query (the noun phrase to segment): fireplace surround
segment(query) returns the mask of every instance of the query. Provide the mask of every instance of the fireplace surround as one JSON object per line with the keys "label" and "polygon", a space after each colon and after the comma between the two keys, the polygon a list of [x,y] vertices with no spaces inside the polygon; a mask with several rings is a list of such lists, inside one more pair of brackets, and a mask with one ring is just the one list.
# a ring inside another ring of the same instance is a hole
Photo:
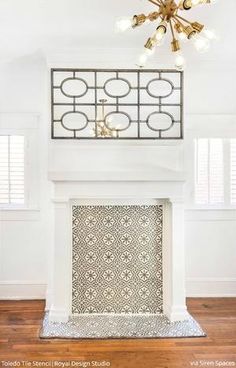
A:
{"label": "fireplace surround", "polygon": [[[48,291],[47,308],[40,336],[44,338],[139,338],[204,336],[204,332],[193,318],[187,312],[185,298],[184,222],[183,188],[184,184],[184,175],[180,172],[161,168],[154,173],[124,172],[105,172],[101,173],[89,172],[50,172],[50,178],[54,184],[54,246],[52,256],[53,266],[51,274],[51,283]],[[140,231],[142,218],[147,218],[151,224],[152,234]],[[101,258],[109,254],[115,258],[113,268],[105,267]],[[146,267],[141,267],[143,251],[153,260]],[[131,233],[123,230],[130,221],[135,223]],[[110,225],[115,227],[106,238],[106,230]],[[129,301],[125,297],[126,291],[134,296]],[[144,303],[142,298],[145,291],[148,296]],[[92,231],[94,224],[94,220],[97,227]],[[130,274],[135,277],[133,282]],[[147,242],[147,237],[153,240]],[[129,268],[126,261],[130,262]]]}
{"label": "fireplace surround", "polygon": [[71,222],[73,205],[85,205],[89,206],[100,205],[134,205],[139,206],[156,205],[162,203],[164,216],[163,221],[162,262],[163,288],[163,313],[171,321],[180,321],[188,318],[185,300],[185,272],[184,249],[184,216],[183,195],[184,177],[183,173],[166,169],[159,169],[152,173],[146,173],[142,174],[133,172],[105,172],[101,173],[89,172],[80,173],[70,172],[50,172],[50,179],[54,184],[54,236],[53,265],[51,277],[52,282],[48,291],[48,298],[49,320],[53,322],[66,322],[72,314],[72,229]]}
{"label": "fireplace surround", "polygon": [[[49,286],[45,318],[40,334],[41,338],[142,338],[204,336],[202,329],[186,310],[184,242],[184,215],[183,192],[185,178],[183,172],[160,168],[152,172],[127,171],[115,172],[50,172],[49,176],[54,185],[53,205],[54,209],[54,244],[52,254],[51,282]],[[146,220],[149,228],[144,230]]]}

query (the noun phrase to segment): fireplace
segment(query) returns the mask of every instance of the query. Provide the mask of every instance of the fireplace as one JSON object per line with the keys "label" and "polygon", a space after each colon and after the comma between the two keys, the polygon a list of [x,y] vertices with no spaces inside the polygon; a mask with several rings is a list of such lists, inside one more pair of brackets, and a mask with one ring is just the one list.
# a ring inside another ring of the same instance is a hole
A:
{"label": "fireplace", "polygon": [[159,168],[155,173],[115,172],[50,172],[50,178],[54,184],[54,244],[52,256],[51,282],[48,290],[47,309],[41,333],[42,338],[54,337],[77,338],[101,338],[203,336],[203,332],[198,324],[187,312],[185,300],[184,220],[183,190],[185,178],[181,172]]}
{"label": "fireplace", "polygon": [[[80,173],[56,172],[50,173],[50,178],[54,184],[54,234],[53,267],[51,277],[52,282],[48,291],[48,301],[49,317],[51,321],[66,322],[73,312],[85,312],[81,306],[73,307],[72,288],[74,295],[81,292],[75,289],[76,281],[72,279],[73,262],[77,262],[75,258],[75,251],[72,246],[75,241],[77,228],[79,222],[90,213],[94,217],[99,210],[103,217],[106,211],[116,215],[114,221],[118,221],[118,217],[125,216],[125,206],[130,206],[133,216],[137,216],[137,209],[151,211],[152,206],[156,207],[152,214],[154,222],[158,223],[155,213],[163,211],[161,240],[162,268],[161,272],[157,270],[155,282],[155,292],[160,292],[159,301],[155,307],[150,308],[150,312],[156,313],[162,311],[172,321],[185,320],[187,315],[185,300],[185,272],[184,249],[184,217],[183,194],[184,177],[182,173],[170,170],[159,169],[155,174],[137,175],[126,172],[122,174],[110,172],[99,175],[95,173]],[[72,217],[76,215],[76,225],[72,226]],[[84,224],[82,230],[88,232],[89,225]],[[132,311],[136,314],[141,307],[137,307]],[[116,313],[121,312],[123,307],[119,306]],[[85,248],[85,242],[83,237],[81,246]],[[153,231],[160,232],[160,220],[159,227]],[[159,261],[151,266],[156,267]],[[81,211],[81,218],[79,214],[79,207]],[[137,253],[135,257],[137,262]],[[160,290],[160,281],[162,286]]]}

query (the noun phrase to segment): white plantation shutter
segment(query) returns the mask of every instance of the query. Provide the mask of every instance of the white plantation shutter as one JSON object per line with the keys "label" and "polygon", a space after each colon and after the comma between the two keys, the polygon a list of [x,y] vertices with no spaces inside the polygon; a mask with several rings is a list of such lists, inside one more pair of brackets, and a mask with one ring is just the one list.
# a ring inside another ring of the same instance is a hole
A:
{"label": "white plantation shutter", "polygon": [[195,140],[195,171],[196,169],[195,178],[195,202],[198,204],[207,204],[208,202],[208,139],[199,139]]}
{"label": "white plantation shutter", "polygon": [[232,205],[236,205],[236,139],[231,139],[230,142],[230,150],[231,156],[230,163],[231,179],[230,177],[231,189],[231,203]]}
{"label": "white plantation shutter", "polygon": [[223,139],[208,139],[203,138],[195,140],[195,170],[196,168],[195,177],[195,200],[196,204],[203,205],[219,205],[224,203],[224,166],[223,143]]}
{"label": "white plantation shutter", "polygon": [[25,195],[24,194],[24,136],[8,136],[0,136],[0,204],[23,204]]}

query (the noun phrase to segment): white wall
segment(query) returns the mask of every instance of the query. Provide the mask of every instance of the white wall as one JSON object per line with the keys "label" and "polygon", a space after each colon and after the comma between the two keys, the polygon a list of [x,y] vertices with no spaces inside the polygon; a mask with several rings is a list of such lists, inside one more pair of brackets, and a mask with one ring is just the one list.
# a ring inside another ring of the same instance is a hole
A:
{"label": "white wall", "polygon": [[[131,146],[127,143],[95,142],[88,143],[72,142],[48,142],[50,121],[49,114],[49,92],[48,67],[40,54],[35,54],[0,66],[0,120],[4,126],[5,117],[14,115],[19,122],[19,130],[25,115],[40,117],[34,131],[38,139],[38,149],[35,155],[35,173],[38,185],[32,185],[30,189],[38,199],[28,211],[0,211],[0,298],[40,298],[45,296],[48,279],[48,267],[50,267],[50,252],[53,232],[50,200],[52,188],[47,179],[48,170],[58,171],[68,167],[68,159],[76,167],[83,170],[92,166],[104,170],[111,168],[118,171],[125,166],[127,170],[133,169],[150,171],[155,170],[155,166],[164,164],[170,168],[181,169],[183,154],[189,158],[190,129],[204,132],[204,120],[210,120],[211,124],[208,129],[209,134],[215,132],[215,123],[217,113],[218,124],[224,129],[226,125],[231,129],[232,120],[236,120],[236,110],[233,98],[235,70],[229,69],[223,74],[209,64],[205,67],[188,69],[185,76],[186,86],[185,92],[186,130],[186,143],[171,144],[170,149],[155,142],[145,143],[133,142]],[[234,211],[194,211],[186,199],[186,269],[187,273],[186,278],[188,295],[199,296],[215,296],[236,295],[235,240],[236,217]],[[127,50],[96,53],[97,61],[89,64],[93,52],[87,50],[86,56],[81,50],[84,59],[75,57],[80,63],[74,62],[73,65],[88,67],[104,67],[105,58],[107,67],[133,67],[132,55]],[[72,66],[56,55],[56,62],[48,61],[54,66]],[[190,160],[186,159],[185,163],[188,170]],[[192,118],[196,113],[197,117],[193,123]],[[185,198],[189,196],[188,185]],[[230,123],[227,114],[231,114]],[[203,118],[203,124],[197,124]]]}
{"label": "white wall", "polygon": [[236,215],[235,211],[210,211],[188,210],[185,215],[186,223],[186,248],[187,294],[191,296],[236,296],[236,272],[235,268],[236,252],[235,230],[236,226]]}
{"label": "white wall", "polygon": [[[186,234],[185,244],[186,250],[186,278],[187,294],[190,296],[236,296],[236,269],[235,265],[236,257],[236,231],[236,209],[228,208],[215,210],[208,208],[201,209],[194,205],[193,201],[194,189],[194,138],[224,138],[226,139],[236,137],[236,116],[232,114],[218,113],[220,114],[198,114],[189,116],[186,122],[185,147],[185,169],[187,173],[187,181],[185,190],[186,198],[185,224]],[[228,99],[222,99],[221,105],[223,111],[228,103]]]}
{"label": "white wall", "polygon": [[44,111],[46,106],[45,88],[46,84],[45,63],[37,54],[28,57],[16,60],[7,64],[0,65],[0,75],[1,79],[0,90],[0,129],[2,133],[26,134],[27,143],[26,154],[27,158],[26,167],[26,177],[29,188],[28,208],[20,210],[0,210],[0,298],[45,298],[48,269],[48,251],[51,233],[49,229],[51,222],[49,199],[50,195],[50,187],[47,181],[47,130]]}

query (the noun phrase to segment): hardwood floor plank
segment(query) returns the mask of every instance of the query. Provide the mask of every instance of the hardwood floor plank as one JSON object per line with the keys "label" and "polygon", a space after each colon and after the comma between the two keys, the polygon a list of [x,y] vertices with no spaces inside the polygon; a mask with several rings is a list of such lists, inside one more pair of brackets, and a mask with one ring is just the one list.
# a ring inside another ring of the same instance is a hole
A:
{"label": "hardwood floor plank", "polygon": [[59,361],[91,361],[105,361],[110,362],[112,368],[184,368],[193,367],[193,362],[208,361],[222,361],[235,362],[236,368],[236,298],[200,298],[188,300],[188,307],[191,314],[195,317],[207,334],[206,338],[163,339],[139,340],[81,340],[39,339],[39,332],[44,313],[45,301],[0,301],[0,367],[3,360],[16,361],[42,361],[46,362]]}

